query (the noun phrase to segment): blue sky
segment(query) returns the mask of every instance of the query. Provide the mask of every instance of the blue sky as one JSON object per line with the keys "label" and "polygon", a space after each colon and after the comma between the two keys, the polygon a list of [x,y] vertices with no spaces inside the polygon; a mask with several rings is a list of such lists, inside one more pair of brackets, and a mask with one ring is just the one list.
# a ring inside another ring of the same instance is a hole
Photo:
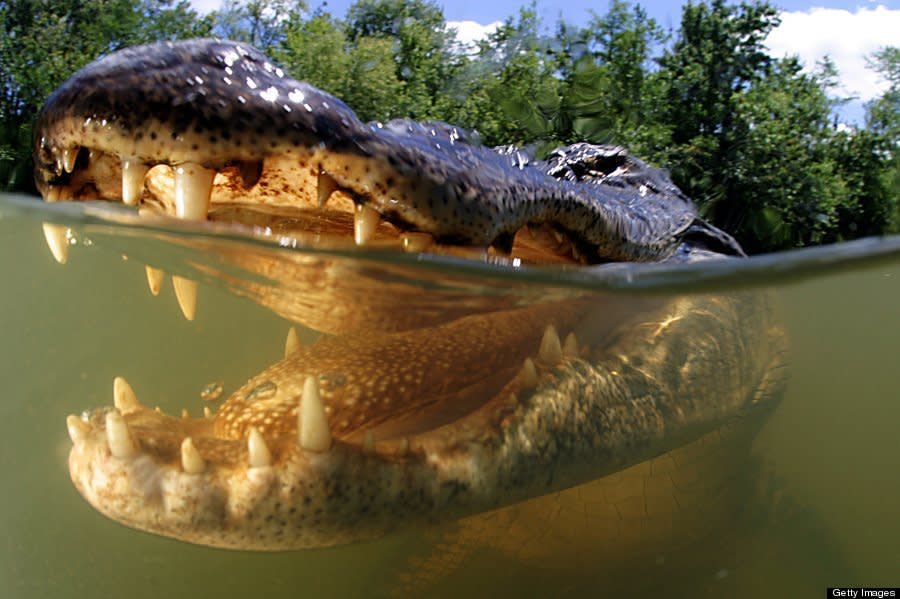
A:
{"label": "blue sky", "polygon": [[[866,67],[865,57],[883,45],[900,45],[900,0],[772,0],[781,9],[782,24],[767,40],[772,55],[797,54],[809,68],[826,53],[832,58],[839,70],[843,95],[857,97],[840,112],[845,121],[860,123],[863,117],[863,104],[885,90],[885,83]],[[482,35],[498,22],[517,13],[520,6],[528,4],[531,0],[437,0],[444,10],[445,18],[458,29],[460,38],[470,38]],[[545,27],[550,28],[561,18],[575,24],[584,24],[589,20],[591,10],[602,14],[608,7],[608,0],[538,0],[537,9]],[[666,29],[678,29],[683,1],[651,1],[638,2]],[[343,16],[354,0],[327,0],[326,9],[336,16]],[[219,7],[221,0],[190,0],[202,13]],[[307,0],[312,8],[323,4],[322,0]]]}

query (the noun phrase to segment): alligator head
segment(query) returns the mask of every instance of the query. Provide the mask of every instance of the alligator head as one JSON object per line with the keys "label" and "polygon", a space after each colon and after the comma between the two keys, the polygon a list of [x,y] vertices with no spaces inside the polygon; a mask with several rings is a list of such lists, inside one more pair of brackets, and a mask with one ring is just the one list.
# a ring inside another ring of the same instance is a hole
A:
{"label": "alligator head", "polygon": [[[341,262],[247,250],[226,258],[280,283],[276,288],[245,283],[245,293],[288,318],[334,336],[297,348],[235,392],[216,413],[199,418],[174,418],[144,407],[124,380],[116,380],[114,407],[69,420],[71,477],[82,495],[99,510],[124,524],[197,543],[245,549],[285,549],[327,545],[372,538],[403,527],[478,513],[606,476],[694,441],[735,420],[769,412],[782,388],[783,337],[764,294],[634,299],[586,292],[474,295],[373,278],[341,276]],[[49,98],[35,130],[36,183],[46,200],[115,199],[179,218],[227,224],[249,235],[274,232],[304,242],[307,235],[416,252],[493,252],[495,260],[512,268],[520,264],[723,259],[741,251],[730,237],[699,220],[694,207],[665,176],[616,148],[579,145],[559,150],[545,163],[517,151],[484,148],[450,125],[403,121],[365,125],[341,101],[307,84],[292,80],[254,49],[230,42],[196,41],[134,48],[108,56],[81,70]]]}

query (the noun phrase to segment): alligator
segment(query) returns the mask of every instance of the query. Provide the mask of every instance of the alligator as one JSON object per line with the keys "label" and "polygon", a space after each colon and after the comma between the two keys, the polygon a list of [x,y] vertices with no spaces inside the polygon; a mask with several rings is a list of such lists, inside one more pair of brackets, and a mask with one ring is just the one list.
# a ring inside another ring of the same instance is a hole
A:
{"label": "alligator", "polygon": [[[689,493],[728,480],[730,445],[745,447],[784,393],[786,339],[768,295],[753,291],[673,297],[622,295],[545,288],[521,293],[463,294],[456,288],[429,288],[346,268],[346,260],[306,257],[247,247],[225,258],[282,284],[243,283],[243,292],[265,306],[326,335],[305,347],[290,336],[284,358],[250,380],[202,418],[170,416],[143,405],[125,379],[115,379],[113,406],[68,418],[70,475],[78,490],[98,511],[128,526],[198,544],[235,549],[287,550],[363,541],[413,527],[477,515],[590,483],[602,498],[581,515],[614,520],[617,550],[624,553],[629,529],[644,540],[678,536],[707,516],[711,503]],[[625,262],[677,263],[743,259],[737,241],[700,218],[695,205],[661,172],[617,147],[579,144],[558,149],[543,161],[516,147],[486,148],[470,132],[439,122],[364,123],[341,100],[291,77],[250,45],[226,41],[195,40],[135,47],[107,55],[79,71],[48,98],[34,130],[35,180],[45,201],[110,200],[137,207],[146,218],[181,219],[209,229],[294,239],[300,246],[326,238],[361,255],[373,248],[483,260],[510,271],[527,266],[601,272]],[[182,283],[181,308],[192,319],[197,300]]]}

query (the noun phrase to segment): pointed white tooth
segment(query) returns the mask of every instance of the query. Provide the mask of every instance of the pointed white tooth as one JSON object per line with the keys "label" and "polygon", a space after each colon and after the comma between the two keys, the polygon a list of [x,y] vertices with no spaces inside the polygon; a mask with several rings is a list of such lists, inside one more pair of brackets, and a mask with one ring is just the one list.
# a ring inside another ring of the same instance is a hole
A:
{"label": "pointed white tooth", "polygon": [[191,437],[186,437],[181,444],[181,461],[184,472],[190,474],[199,474],[204,472],[206,465],[193,443]]}
{"label": "pointed white tooth", "polygon": [[562,346],[562,355],[569,358],[579,358],[579,352],[577,340],[574,332],[570,332],[565,339]]}
{"label": "pointed white tooth", "polygon": [[65,172],[69,173],[73,172],[76,160],[78,154],[79,148],[75,147],[76,148],[67,148],[62,151],[62,166]]}
{"label": "pointed white tooth", "polygon": [[172,279],[176,297],[179,305],[184,316],[188,321],[193,321],[196,313],[198,282],[178,276],[173,275]]}
{"label": "pointed white tooth", "polygon": [[[135,158],[122,159],[122,198],[124,203],[128,205],[138,205],[144,186],[144,178],[150,168],[142,162]],[[178,189],[178,180],[176,177],[176,189]],[[205,218],[205,211],[203,215]]]}
{"label": "pointed white tooth", "polygon": [[106,414],[106,429],[107,441],[110,451],[115,458],[126,459],[134,457],[139,452],[132,438],[128,427],[122,415],[117,409]]}
{"label": "pointed white tooth", "polygon": [[60,191],[60,187],[56,186],[49,186],[46,194],[44,199],[48,202],[55,202],[59,200]]}
{"label": "pointed white tooth", "polygon": [[374,435],[371,430],[367,430],[364,434],[362,444],[362,450],[364,454],[370,455],[375,453],[375,444]]}
{"label": "pointed white tooth", "polygon": [[433,237],[427,233],[406,233],[402,235],[402,246],[404,251],[412,253],[421,252],[425,250],[431,246],[433,242]]}
{"label": "pointed white tooth", "polygon": [[215,176],[215,171],[194,163],[186,163],[175,167],[174,185],[175,189],[176,214],[178,218],[196,220],[205,220],[208,213],[213,180]]}
{"label": "pointed white tooth", "polygon": [[539,380],[535,365],[531,358],[526,358],[518,375],[519,382],[524,388],[528,389],[537,386]]}
{"label": "pointed white tooth", "polygon": [[114,380],[114,405],[121,413],[125,414],[133,412],[138,410],[142,407],[129,383],[122,377],[116,377]]}
{"label": "pointed white tooth", "polygon": [[69,415],[66,420],[67,427],[70,438],[74,445],[85,440],[89,434],[91,429],[90,425],[88,424],[79,417],[75,415]]}
{"label": "pointed white tooth", "polygon": [[55,260],[60,264],[66,264],[69,253],[69,231],[65,226],[43,222],[42,226],[45,238],[49,248]]}
{"label": "pointed white tooth", "polygon": [[262,435],[254,426],[249,429],[248,442],[248,454],[250,467],[263,467],[271,465],[271,455],[269,450]]}
{"label": "pointed white tooth", "polygon": [[538,353],[538,358],[543,362],[549,365],[555,365],[562,361],[562,350],[558,333],[553,325],[548,325],[545,330],[543,337],[541,341]]}
{"label": "pointed white tooth", "polygon": [[164,271],[147,265],[145,267],[146,275],[150,291],[153,296],[158,296],[164,281],[165,273]]}
{"label": "pointed white tooth", "polygon": [[298,412],[298,441],[303,449],[316,452],[328,451],[331,445],[331,436],[326,413],[321,398],[318,380],[315,376],[308,376],[305,382]]}
{"label": "pointed white tooth", "polygon": [[212,411],[208,406],[204,406],[203,411],[203,413],[205,418],[209,418],[213,415]]}
{"label": "pointed white tooth", "polygon": [[318,207],[321,208],[326,204],[333,192],[337,190],[338,186],[335,180],[329,175],[320,169],[317,180],[317,197]]}
{"label": "pointed white tooth", "polygon": [[295,327],[291,326],[289,329],[285,343],[284,356],[286,358],[298,350],[302,345]]}
{"label": "pointed white tooth", "polygon": [[190,419],[190,415],[187,409],[186,408],[182,408],[181,414],[181,418],[184,419]]}
{"label": "pointed white tooth", "polygon": [[366,204],[356,205],[354,216],[354,236],[356,245],[364,245],[369,242],[374,235],[380,221],[380,215],[377,210]]}

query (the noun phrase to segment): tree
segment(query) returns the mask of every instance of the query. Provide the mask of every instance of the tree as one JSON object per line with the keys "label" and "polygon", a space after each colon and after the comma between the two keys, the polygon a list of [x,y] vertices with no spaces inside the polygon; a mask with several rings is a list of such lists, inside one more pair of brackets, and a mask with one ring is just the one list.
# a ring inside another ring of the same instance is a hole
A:
{"label": "tree", "polygon": [[404,108],[400,111],[412,119],[430,119],[438,116],[435,106],[436,100],[441,93],[447,80],[451,78],[461,63],[461,57],[452,51],[452,36],[448,29],[441,9],[434,3],[424,0],[359,0],[348,9],[346,24],[347,38],[355,45],[363,38],[378,38],[390,41],[396,66],[396,79],[403,82],[404,93],[399,103]]}
{"label": "tree", "polygon": [[730,154],[720,161],[729,169],[721,174],[726,180],[721,182],[728,195],[716,197],[705,206],[718,224],[738,236],[748,251],[757,252],[820,243],[837,238],[838,228],[838,207],[846,201],[848,190],[834,162],[831,147],[835,133],[830,117],[830,103],[819,76],[804,74],[798,59],[790,58],[771,64],[768,75],[734,97],[735,111],[730,118],[734,132]]}
{"label": "tree", "polygon": [[900,232],[900,179],[900,47],[884,47],[872,56],[868,65],[877,71],[888,83],[888,88],[883,95],[867,105],[867,130],[884,139],[884,150],[887,164],[883,177],[885,189],[892,190],[891,199],[893,214],[890,229],[895,232]]}
{"label": "tree", "polygon": [[658,148],[657,156],[670,166],[673,176],[687,194],[703,204],[719,205],[732,194],[729,185],[734,150],[742,135],[741,125],[734,120],[739,95],[768,74],[772,60],[762,44],[768,33],[779,23],[776,9],[767,3],[726,5],[724,0],[713,0],[713,3],[688,4],[684,6],[679,34],[673,46],[660,60],[663,93],[660,118],[671,129],[671,137],[665,148]]}
{"label": "tree", "polygon": [[534,9],[521,9],[517,19],[510,18],[485,39],[478,42],[478,50],[457,72],[444,89],[441,118],[477,131],[484,143],[490,145],[511,144],[525,144],[536,142],[555,143],[554,120],[559,113],[559,81],[554,75],[555,65],[539,32],[539,21]]}
{"label": "tree", "polygon": [[303,80],[343,99],[345,90],[346,74],[349,68],[348,40],[341,23],[326,13],[318,13],[308,20],[303,20],[295,16],[286,27],[284,40],[272,50],[272,55],[293,77]]}
{"label": "tree", "polygon": [[342,24],[325,13],[320,13],[305,21],[297,19],[287,28],[284,41],[272,54],[291,74],[339,97],[356,111],[363,120],[386,120],[404,115],[404,83],[397,77],[393,43],[388,37],[359,37],[351,44]]}
{"label": "tree", "polygon": [[227,0],[222,8],[212,15],[215,22],[214,31],[218,36],[232,40],[245,42],[266,51],[284,38],[286,28],[292,17],[305,11],[307,7],[305,0]]}

